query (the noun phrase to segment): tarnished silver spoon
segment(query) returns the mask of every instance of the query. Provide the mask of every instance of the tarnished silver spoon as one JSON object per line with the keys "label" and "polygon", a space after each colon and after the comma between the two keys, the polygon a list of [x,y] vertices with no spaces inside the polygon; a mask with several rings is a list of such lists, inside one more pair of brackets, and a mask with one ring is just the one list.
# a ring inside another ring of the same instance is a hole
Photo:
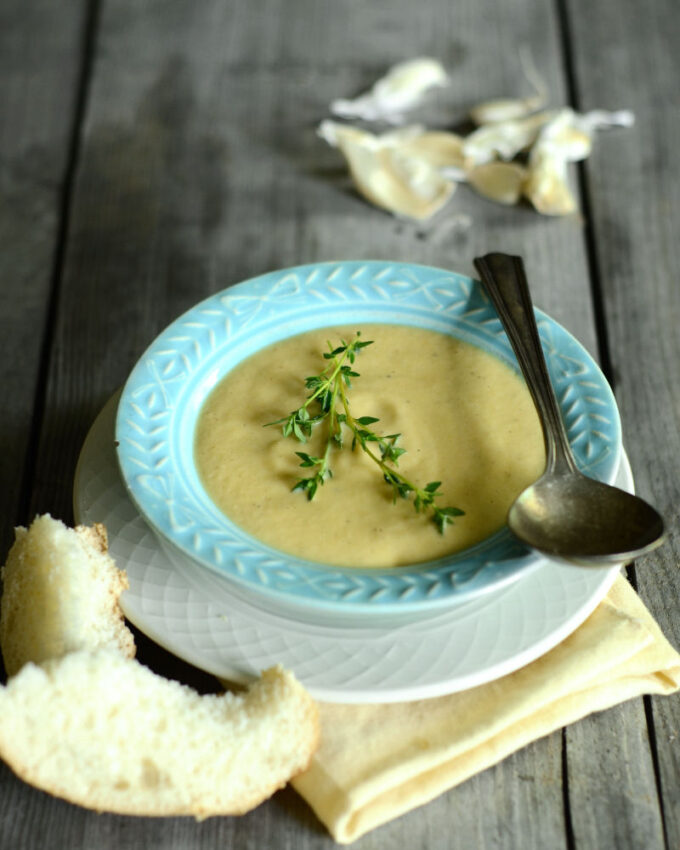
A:
{"label": "tarnished silver spoon", "polygon": [[541,478],[522,492],[510,508],[507,521],[512,532],[529,546],[552,557],[585,565],[601,565],[629,560],[653,549],[662,543],[664,538],[664,522],[656,510],[640,498],[586,476],[577,469],[544,358],[528,286],[521,257],[492,253],[474,260],[485,289],[496,309],[513,347],[536,407],[543,430],[546,450],[546,468]]}

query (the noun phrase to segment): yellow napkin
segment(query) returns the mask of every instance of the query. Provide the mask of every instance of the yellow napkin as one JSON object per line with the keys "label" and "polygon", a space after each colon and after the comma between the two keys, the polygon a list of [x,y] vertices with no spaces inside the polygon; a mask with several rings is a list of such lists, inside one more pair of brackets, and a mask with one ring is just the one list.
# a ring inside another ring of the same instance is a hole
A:
{"label": "yellow napkin", "polygon": [[680,688],[680,656],[668,643],[646,608],[624,578],[619,577],[603,602],[577,631],[547,654],[522,669],[494,682],[441,698],[386,705],[356,705],[320,704],[322,741],[309,770],[292,782],[295,788],[304,797],[338,843],[350,843],[368,831],[428,801],[529,743],[588,714],[642,694],[669,694]]}

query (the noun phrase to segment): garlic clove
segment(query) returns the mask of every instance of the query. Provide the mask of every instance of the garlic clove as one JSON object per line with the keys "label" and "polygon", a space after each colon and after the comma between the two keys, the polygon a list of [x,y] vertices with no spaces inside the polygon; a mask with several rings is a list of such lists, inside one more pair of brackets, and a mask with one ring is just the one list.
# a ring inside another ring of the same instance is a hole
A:
{"label": "garlic clove", "polygon": [[430,218],[446,203],[455,190],[455,184],[441,175],[438,169],[422,158],[408,154],[400,149],[398,142],[403,134],[393,133],[377,136],[366,131],[329,121],[323,121],[319,128],[319,135],[340,150],[347,162],[355,187],[370,202],[393,213],[420,220]]}
{"label": "garlic clove", "polygon": [[403,154],[396,149],[383,148],[373,157],[366,157],[362,151],[343,151],[347,157],[354,182],[357,188],[369,201],[390,212],[419,220],[429,219],[446,203],[455,190],[456,184],[446,179],[435,169],[422,160]]}
{"label": "garlic clove", "polygon": [[560,150],[566,160],[572,162],[582,161],[588,157],[592,150],[592,138],[586,133],[574,127],[566,127],[551,140],[554,147]]}
{"label": "garlic clove", "polygon": [[369,91],[353,99],[337,99],[332,102],[330,108],[332,113],[345,118],[358,118],[370,121],[380,120],[397,124],[403,122],[403,113],[411,109],[419,103],[426,91],[435,86],[442,86],[448,83],[448,75],[439,61],[426,57],[401,62],[390,68],[386,75],[377,81]]}
{"label": "garlic clove", "polygon": [[339,147],[341,142],[352,141],[358,142],[363,141],[368,143],[373,139],[378,139],[366,131],[344,124],[330,120],[323,120],[317,129],[317,135],[333,147]]}
{"label": "garlic clove", "polygon": [[541,145],[551,144],[552,148],[568,161],[580,161],[590,156],[594,134],[597,130],[614,127],[631,127],[634,122],[634,114],[626,110],[615,112],[608,112],[601,110],[594,110],[582,115],[569,108],[563,108],[541,130],[537,143]]}
{"label": "garlic clove", "polygon": [[545,111],[519,119],[484,125],[474,131],[464,139],[463,152],[465,163],[468,169],[496,159],[511,160],[520,152],[529,148],[536,139],[541,128],[555,116],[555,111]]}
{"label": "garlic clove", "polygon": [[513,205],[518,203],[522,195],[523,186],[527,176],[526,169],[514,163],[508,163],[495,161],[476,166],[467,174],[467,181],[478,193],[489,199],[505,205]]}
{"label": "garlic clove", "polygon": [[498,123],[523,118],[544,107],[547,101],[545,94],[539,94],[517,99],[501,99],[484,102],[471,109],[469,114],[472,121],[479,126],[494,123]]}
{"label": "garlic clove", "polygon": [[535,143],[535,147],[549,148],[567,161],[578,161],[584,159],[590,154],[592,147],[592,139],[590,134],[578,127],[576,121],[577,117],[575,112],[570,108],[562,108],[542,128]]}
{"label": "garlic clove", "polygon": [[523,188],[523,193],[539,213],[552,216],[562,216],[570,214],[576,211],[577,205],[568,183],[567,162],[565,158],[549,146],[549,145],[535,147],[530,157],[528,172]]}
{"label": "garlic clove", "polygon": [[445,131],[423,131],[410,137],[403,139],[399,147],[405,153],[423,159],[435,168],[444,169],[462,169],[464,165],[463,145],[464,141],[462,137],[454,133]]}

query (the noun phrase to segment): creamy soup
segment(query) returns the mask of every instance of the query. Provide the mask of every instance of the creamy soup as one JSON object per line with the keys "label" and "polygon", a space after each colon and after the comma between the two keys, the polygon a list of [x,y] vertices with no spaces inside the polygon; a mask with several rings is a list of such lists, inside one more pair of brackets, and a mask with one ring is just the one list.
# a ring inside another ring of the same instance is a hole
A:
{"label": "creamy soup", "polygon": [[437,558],[471,546],[501,528],[514,497],[540,475],[544,466],[544,447],[537,416],[523,380],[497,358],[472,345],[435,332],[405,326],[375,325],[360,328],[363,339],[375,341],[358,354],[354,368],[361,376],[354,380],[349,396],[353,416],[376,416],[381,420],[372,427],[380,434],[401,433],[399,444],[408,451],[399,459],[399,470],[421,487],[431,481],[441,481],[439,506],[456,506],[466,513],[440,534],[428,514],[416,514],[410,501],[400,499],[393,505],[391,488],[383,481],[379,468],[359,449],[334,449],[331,463],[333,474],[311,501],[291,487],[310,470],[301,469],[295,452],[322,453],[324,424],[318,426],[312,439],[304,446],[292,437],[283,438],[280,427],[262,427],[299,407],[308,394],[303,378],[322,372],[328,339],[335,346],[341,338],[353,338],[356,329],[321,329],[276,343],[239,364],[212,391],[199,415],[194,452],[202,481],[211,498],[232,521],[263,542],[295,556],[327,564],[388,568]]}

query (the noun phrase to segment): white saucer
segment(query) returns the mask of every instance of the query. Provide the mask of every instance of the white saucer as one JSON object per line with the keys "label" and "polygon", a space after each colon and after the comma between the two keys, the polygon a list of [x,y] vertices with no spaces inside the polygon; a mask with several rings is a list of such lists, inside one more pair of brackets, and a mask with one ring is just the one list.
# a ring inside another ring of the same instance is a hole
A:
{"label": "white saucer", "polygon": [[[228,581],[188,562],[180,568],[169,563],[154,536],[126,494],[119,472],[114,449],[114,423],[117,395],[108,402],[92,426],[81,451],[74,482],[74,509],[77,523],[103,522],[108,530],[110,551],[119,566],[127,571],[130,587],[120,600],[126,617],[156,642],[184,660],[219,677],[245,683],[262,670],[279,663],[292,670],[315,698],[325,701],[351,703],[405,701],[442,695],[486,683],[516,670],[548,651],[578,627],[605,596],[621,566],[599,569],[572,567],[547,561],[510,586],[428,619],[392,627],[332,628],[321,624],[303,623],[262,610],[233,594]],[[625,455],[615,483],[632,492],[633,478]]]}

